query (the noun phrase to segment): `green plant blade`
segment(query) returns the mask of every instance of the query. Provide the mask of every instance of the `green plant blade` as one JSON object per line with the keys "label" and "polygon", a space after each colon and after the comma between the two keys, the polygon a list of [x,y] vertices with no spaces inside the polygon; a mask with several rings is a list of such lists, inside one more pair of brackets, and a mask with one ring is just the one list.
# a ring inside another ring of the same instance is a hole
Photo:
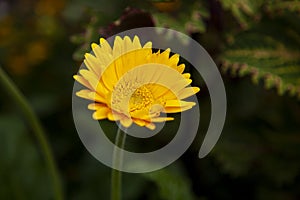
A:
{"label": "green plant blade", "polygon": [[287,92],[294,96],[300,97],[300,28],[298,25],[299,19],[300,21],[299,15],[289,14],[276,19],[264,19],[256,26],[248,30],[237,35],[231,45],[228,45],[221,58],[223,62],[223,69],[230,72],[233,76],[240,76],[251,75],[254,82],[257,82],[263,79],[266,89],[276,88],[279,94],[281,95]]}

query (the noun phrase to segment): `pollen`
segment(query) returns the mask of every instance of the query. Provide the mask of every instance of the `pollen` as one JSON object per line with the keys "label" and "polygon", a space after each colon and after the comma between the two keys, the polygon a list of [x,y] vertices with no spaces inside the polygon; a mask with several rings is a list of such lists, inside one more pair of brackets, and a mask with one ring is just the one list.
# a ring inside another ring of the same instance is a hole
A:
{"label": "pollen", "polygon": [[152,94],[150,90],[146,87],[148,86],[143,86],[138,88],[137,88],[133,94],[132,95],[129,102],[130,112],[132,112],[137,110],[148,109],[148,111],[154,102],[154,99]]}

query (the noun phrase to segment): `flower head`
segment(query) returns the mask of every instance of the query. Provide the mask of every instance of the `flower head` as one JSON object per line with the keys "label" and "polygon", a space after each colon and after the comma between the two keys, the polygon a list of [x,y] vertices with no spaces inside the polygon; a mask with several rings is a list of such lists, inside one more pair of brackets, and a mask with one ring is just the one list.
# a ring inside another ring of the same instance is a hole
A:
{"label": "flower head", "polygon": [[200,90],[198,87],[187,87],[192,81],[189,73],[183,73],[185,66],[184,64],[178,64],[179,60],[179,55],[175,54],[170,57],[170,49],[160,52],[152,53],[152,43],[149,42],[142,46],[137,35],[131,40],[127,35],[123,38],[116,36],[113,47],[103,38],[100,39],[100,45],[93,43],[92,46],[93,54],[86,53],[84,62],[87,69],[81,69],[78,75],[74,75],[74,79],[87,88],[76,92],[77,96],[94,101],[87,107],[91,110],[94,110],[93,117],[96,120],[108,119],[114,121],[119,121],[125,127],[129,127],[132,123],[152,129],[156,129],[154,122],[162,122],[174,119],[171,117],[162,117],[160,113],[172,113],[181,112],[192,108],[196,103],[182,100],[196,93]]}

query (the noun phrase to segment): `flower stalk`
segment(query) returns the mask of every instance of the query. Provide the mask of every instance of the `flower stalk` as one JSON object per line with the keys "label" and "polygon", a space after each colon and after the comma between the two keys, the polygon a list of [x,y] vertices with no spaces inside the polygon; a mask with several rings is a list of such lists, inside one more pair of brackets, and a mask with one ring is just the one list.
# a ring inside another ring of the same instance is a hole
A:
{"label": "flower stalk", "polygon": [[126,133],[121,130],[121,128],[119,128],[116,135],[115,143],[115,147],[113,153],[113,158],[112,163],[113,161],[113,166],[111,176],[111,200],[121,200],[122,192],[121,194],[122,188],[122,172],[118,170],[117,169],[117,168],[120,169],[123,163],[123,150],[125,145]]}
{"label": "flower stalk", "polygon": [[51,177],[54,190],[55,200],[63,200],[63,193],[61,181],[59,175],[55,161],[49,144],[47,139],[43,128],[39,120],[31,107],[24,96],[13,82],[4,71],[0,65],[0,83],[3,87],[8,92],[11,97],[21,109],[26,119],[31,126],[35,136],[39,144]]}

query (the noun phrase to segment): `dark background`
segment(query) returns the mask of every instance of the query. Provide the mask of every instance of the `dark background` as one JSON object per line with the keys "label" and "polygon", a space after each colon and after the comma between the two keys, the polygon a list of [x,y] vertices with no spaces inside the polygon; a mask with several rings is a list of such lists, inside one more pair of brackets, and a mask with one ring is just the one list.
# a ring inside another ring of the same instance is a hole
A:
{"label": "dark background", "polygon": [[[89,52],[91,42],[98,42],[99,37],[107,37],[127,29],[146,26],[163,26],[183,32],[193,37],[210,53],[222,73],[227,93],[228,109],[225,126],[221,137],[212,152],[203,159],[198,159],[197,155],[210,120],[210,98],[204,83],[191,67],[188,68],[193,77],[193,84],[202,88],[198,95],[201,111],[201,121],[198,135],[191,147],[178,161],[160,171],[143,174],[124,174],[123,185],[123,199],[275,199],[300,199],[300,108],[299,104],[300,90],[300,5],[298,1],[273,1],[223,0],[215,1],[177,0],[167,3],[132,0],[128,1],[82,0],[0,0],[0,64],[24,94],[44,126],[62,178],[66,199],[108,199],[110,192],[110,169],[93,158],[82,144],[75,129],[72,117],[71,105],[73,78],[83,60],[83,52]],[[53,192],[49,174],[34,134],[21,112],[19,107],[0,86],[0,199],[53,199]],[[142,148],[151,149],[165,145],[173,137],[172,131],[165,131],[154,140],[143,140],[141,145],[139,140],[128,141],[127,148],[138,150]],[[107,129],[116,128],[113,123],[104,121],[103,124]],[[167,124],[169,130],[177,126],[176,120]],[[113,139],[115,132],[111,131],[106,134]]]}

